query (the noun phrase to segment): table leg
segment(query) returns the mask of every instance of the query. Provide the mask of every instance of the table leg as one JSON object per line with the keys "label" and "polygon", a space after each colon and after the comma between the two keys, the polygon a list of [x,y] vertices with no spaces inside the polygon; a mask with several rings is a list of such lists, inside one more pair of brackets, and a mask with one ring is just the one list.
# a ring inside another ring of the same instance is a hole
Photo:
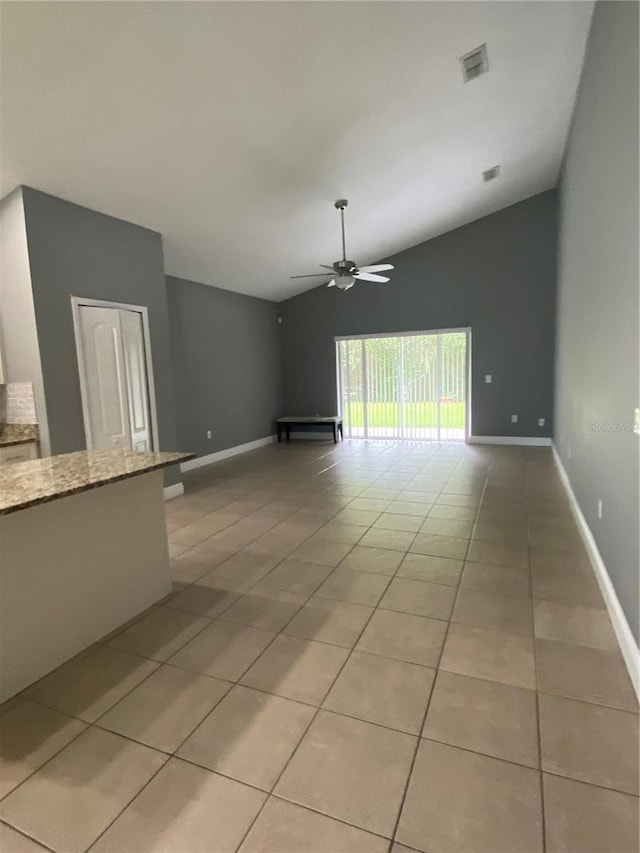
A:
{"label": "table leg", "polygon": [[337,442],[337,426],[336,422],[333,422],[333,439],[335,445]]}
{"label": "table leg", "polygon": [[288,443],[290,440],[290,426],[288,423],[286,426],[286,439]]}
{"label": "table leg", "polygon": [[278,423],[277,426],[277,438],[278,442],[281,442],[282,432],[282,425]]}

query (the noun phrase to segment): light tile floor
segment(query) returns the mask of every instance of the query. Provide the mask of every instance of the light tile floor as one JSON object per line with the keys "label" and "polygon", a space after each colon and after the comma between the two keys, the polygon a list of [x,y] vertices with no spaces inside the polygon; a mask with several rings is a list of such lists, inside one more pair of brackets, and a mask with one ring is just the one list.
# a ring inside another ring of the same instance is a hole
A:
{"label": "light tile floor", "polygon": [[175,592],[164,601],[69,662],[1,708],[0,847],[4,852],[117,853],[232,851],[480,853],[556,851],[631,853],[638,850],[638,709],[601,596],[547,449],[353,442],[336,446],[312,442],[275,445],[187,475],[185,496],[166,505]]}

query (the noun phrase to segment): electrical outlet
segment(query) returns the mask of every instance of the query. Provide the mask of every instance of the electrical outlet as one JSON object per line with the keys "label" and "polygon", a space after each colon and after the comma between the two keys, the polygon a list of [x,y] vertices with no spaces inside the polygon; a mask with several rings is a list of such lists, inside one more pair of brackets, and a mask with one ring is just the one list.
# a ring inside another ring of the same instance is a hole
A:
{"label": "electrical outlet", "polygon": [[492,383],[492,375],[490,374],[486,374],[485,377],[485,383],[490,384]]}
{"label": "electrical outlet", "polygon": [[640,408],[636,408],[634,411],[633,429],[636,434],[640,434]]}
{"label": "electrical outlet", "polygon": [[603,504],[602,499],[598,499],[597,506],[597,513],[598,519],[602,519]]}
{"label": "electrical outlet", "polygon": [[539,418],[538,421],[538,426],[540,427],[544,427],[545,425],[545,419],[543,418]]}
{"label": "electrical outlet", "polygon": [[518,416],[517,414],[513,414],[511,417],[511,422],[514,423],[518,423]]}
{"label": "electrical outlet", "polygon": [[207,439],[212,439],[212,432],[213,431],[209,430],[207,432]]}

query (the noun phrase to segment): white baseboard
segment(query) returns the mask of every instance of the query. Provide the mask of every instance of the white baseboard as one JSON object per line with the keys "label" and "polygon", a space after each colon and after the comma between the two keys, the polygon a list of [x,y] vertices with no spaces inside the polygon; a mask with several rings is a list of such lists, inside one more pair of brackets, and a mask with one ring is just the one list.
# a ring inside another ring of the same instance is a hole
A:
{"label": "white baseboard", "polygon": [[532,437],[510,436],[488,436],[481,435],[477,436],[468,436],[467,443],[474,444],[503,445],[536,446],[552,446],[552,439],[548,437]]}
{"label": "white baseboard", "polygon": [[165,501],[178,497],[184,494],[184,486],[182,482],[165,487],[164,490],[164,497]]}
{"label": "white baseboard", "polygon": [[567,493],[576,522],[592,564],[601,591],[610,616],[615,633],[636,694],[640,697],[640,652],[615,590],[612,582],[593,535],[580,508],[561,460],[554,444],[552,444],[552,451],[561,481]]}
{"label": "white baseboard", "polygon": [[266,446],[276,441],[276,435],[270,435],[260,439],[240,445],[235,446],[181,463],[180,468],[181,472],[186,472],[238,455]]}

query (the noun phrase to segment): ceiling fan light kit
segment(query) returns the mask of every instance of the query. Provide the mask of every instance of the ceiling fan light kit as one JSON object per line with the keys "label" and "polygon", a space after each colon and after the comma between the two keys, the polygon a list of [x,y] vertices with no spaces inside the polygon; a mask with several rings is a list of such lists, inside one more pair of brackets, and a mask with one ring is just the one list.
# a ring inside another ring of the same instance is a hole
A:
{"label": "ceiling fan light kit", "polygon": [[328,283],[327,287],[337,287],[340,289],[345,290],[349,289],[354,285],[356,280],[354,276],[348,275],[350,276],[344,275],[333,279]]}
{"label": "ceiling fan light kit", "polygon": [[[341,219],[342,247],[342,260],[336,261],[330,266],[322,264],[318,265],[330,270],[333,275],[327,286],[336,287],[341,290],[348,290],[355,284],[356,280],[380,283],[387,283],[390,279],[377,273],[394,269],[392,264],[382,264],[358,267],[355,262],[346,258],[346,251],[344,217],[344,211],[348,204],[348,200],[340,199],[335,202],[335,208],[340,211]],[[312,277],[328,277],[327,272],[307,275],[292,276],[293,279]]]}

